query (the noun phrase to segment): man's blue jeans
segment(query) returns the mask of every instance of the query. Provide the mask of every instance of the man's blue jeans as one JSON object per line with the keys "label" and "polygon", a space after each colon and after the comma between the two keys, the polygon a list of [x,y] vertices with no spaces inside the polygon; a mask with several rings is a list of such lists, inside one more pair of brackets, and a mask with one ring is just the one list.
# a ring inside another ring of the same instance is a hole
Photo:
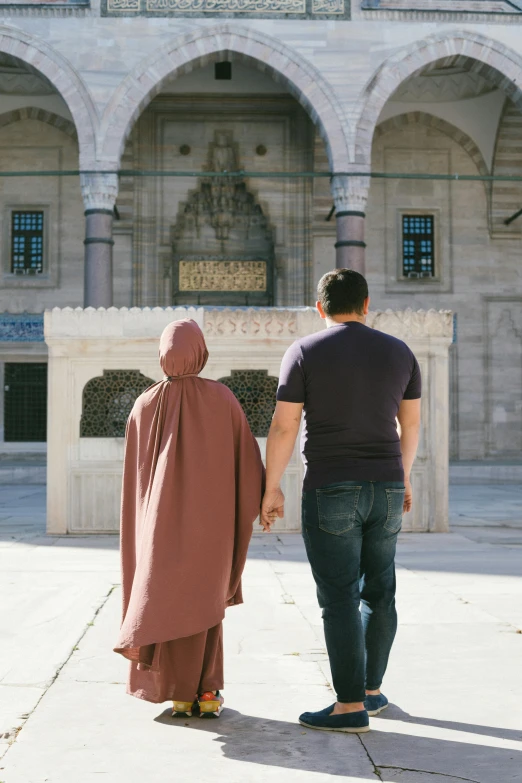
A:
{"label": "man's blue jeans", "polygon": [[397,628],[395,601],[396,580],[394,563],[397,537],[402,523],[404,484],[397,482],[350,481],[330,485],[303,493],[302,512],[302,531],[308,557],[316,584],[319,604],[322,610],[326,642],[332,672],[333,684],[339,702],[364,702],[365,689],[374,690],[380,688]]}

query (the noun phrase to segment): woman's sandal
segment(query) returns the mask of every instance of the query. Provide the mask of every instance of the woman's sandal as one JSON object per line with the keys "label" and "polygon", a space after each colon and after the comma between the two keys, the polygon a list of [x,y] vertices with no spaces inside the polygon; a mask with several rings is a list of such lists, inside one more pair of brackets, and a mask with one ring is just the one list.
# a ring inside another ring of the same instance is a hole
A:
{"label": "woman's sandal", "polygon": [[179,701],[173,700],[173,706],[172,717],[177,718],[181,718],[192,717],[194,710],[198,711],[198,702],[196,698],[195,700],[190,702],[183,701]]}
{"label": "woman's sandal", "polygon": [[224,699],[219,691],[209,691],[202,694],[198,695],[198,701],[200,716],[200,718],[205,718],[207,719],[219,717],[224,708]]}

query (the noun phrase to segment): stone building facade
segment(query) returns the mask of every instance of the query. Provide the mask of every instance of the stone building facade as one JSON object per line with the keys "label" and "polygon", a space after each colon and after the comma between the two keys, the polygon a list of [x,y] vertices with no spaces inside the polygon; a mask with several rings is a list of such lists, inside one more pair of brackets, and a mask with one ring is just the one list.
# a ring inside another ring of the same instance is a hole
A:
{"label": "stone building facade", "polygon": [[16,427],[24,411],[36,405],[37,392],[20,407],[12,397],[46,361],[41,312],[47,308],[72,306],[164,307],[169,305],[292,306],[313,304],[315,284],[323,272],[337,265],[366,270],[375,309],[449,309],[456,313],[455,342],[451,349],[451,457],[456,460],[517,461],[522,450],[522,217],[515,217],[522,203],[522,3],[518,0],[325,0],[85,0],[2,2],[0,32],[0,213],[1,226],[0,369],[6,391],[0,397],[0,453],[42,451],[41,424]]}

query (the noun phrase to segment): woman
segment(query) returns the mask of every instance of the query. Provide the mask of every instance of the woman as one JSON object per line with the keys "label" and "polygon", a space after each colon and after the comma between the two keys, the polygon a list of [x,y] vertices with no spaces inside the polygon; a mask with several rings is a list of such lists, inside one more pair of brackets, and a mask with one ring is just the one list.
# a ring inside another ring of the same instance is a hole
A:
{"label": "woman", "polygon": [[208,353],[202,331],[193,320],[180,320],[168,325],[161,336],[159,352],[164,380],[150,387],[136,400],[127,425],[122,497],[121,538],[123,585],[123,621],[116,650],[131,661],[127,693],[155,703],[173,699],[173,716],[189,717],[196,707],[201,717],[218,717],[223,707],[223,667],[222,622],[226,607],[242,603],[241,578],[254,521],[260,509],[263,469],[259,450],[241,407],[232,392],[222,384],[198,377],[207,362]]}

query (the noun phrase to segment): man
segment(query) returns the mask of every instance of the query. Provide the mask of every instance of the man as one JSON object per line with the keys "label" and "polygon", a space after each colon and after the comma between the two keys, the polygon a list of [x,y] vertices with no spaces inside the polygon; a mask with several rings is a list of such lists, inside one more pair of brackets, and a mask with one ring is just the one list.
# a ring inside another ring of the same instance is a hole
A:
{"label": "man", "polygon": [[379,714],[389,703],[380,688],[397,627],[395,603],[395,550],[404,512],[412,508],[411,470],[417,450],[420,424],[421,380],[419,366],[411,350],[401,341],[364,325],[370,302],[365,278],[354,270],[341,269],[325,274],[319,283],[317,308],[328,329],[299,340],[290,347],[283,358],[275,412],[267,443],[267,472],[261,519],[264,529],[269,530],[276,516],[284,515],[284,496],[279,485],[294,447],[304,408],[303,457],[306,468],[302,506],[302,532],[323,613],[325,636],[337,702],[324,710],[302,714],[299,721],[310,728],[357,733],[369,730],[369,715]]}

